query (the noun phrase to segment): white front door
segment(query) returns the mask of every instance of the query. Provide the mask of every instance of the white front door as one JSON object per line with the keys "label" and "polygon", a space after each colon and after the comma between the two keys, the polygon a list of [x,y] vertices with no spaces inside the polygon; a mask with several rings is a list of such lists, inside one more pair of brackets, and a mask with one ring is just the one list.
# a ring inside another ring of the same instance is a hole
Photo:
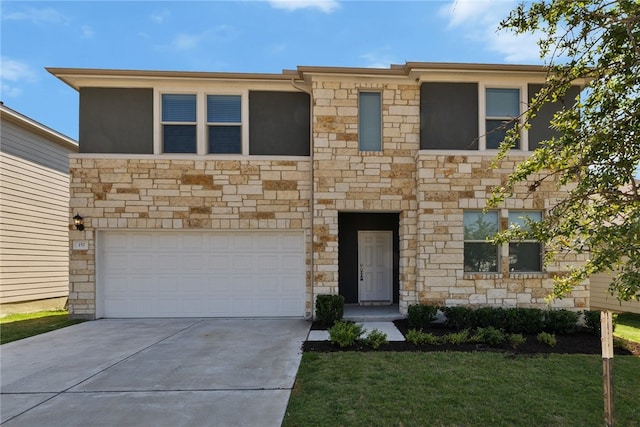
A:
{"label": "white front door", "polygon": [[358,231],[358,277],[359,303],[373,302],[380,303],[392,303],[392,279],[393,267],[392,244],[392,231]]}

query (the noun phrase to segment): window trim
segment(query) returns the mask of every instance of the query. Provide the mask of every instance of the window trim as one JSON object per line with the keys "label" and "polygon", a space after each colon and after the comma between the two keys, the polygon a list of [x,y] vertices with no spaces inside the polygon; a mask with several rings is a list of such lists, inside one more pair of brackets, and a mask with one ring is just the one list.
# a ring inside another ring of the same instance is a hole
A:
{"label": "window trim", "polygon": [[[358,151],[362,153],[379,153],[383,152],[384,145],[383,128],[383,95],[381,90],[371,89],[359,89],[358,92]],[[362,139],[361,141],[362,132],[360,131],[360,127],[362,120],[361,97],[360,97],[362,93],[374,93],[379,95],[380,104],[379,119],[380,127],[379,131],[380,139],[379,144],[380,148],[376,150],[362,150]]]}
{"label": "window trim", "polygon": [[[159,119],[160,123],[159,138],[159,149],[162,154],[179,155],[192,154],[196,154],[198,149],[198,98],[196,93],[192,91],[185,91],[181,92],[164,92],[159,95]],[[196,153],[164,153],[164,128],[166,125],[183,126],[181,125],[195,126],[196,132]],[[196,121],[194,122],[166,121],[163,120],[162,108],[163,102],[163,95],[195,95]]]}
{"label": "window trim", "polygon": [[[234,155],[245,154],[244,149],[244,143],[245,139],[242,131],[244,121],[243,106],[243,100],[242,95],[213,93],[205,93],[204,97],[205,111],[205,121],[204,125],[205,129],[205,146],[204,150],[206,155]],[[208,119],[208,100],[209,96],[240,96],[240,122],[210,122]],[[240,153],[211,153],[209,150],[210,141],[209,140],[210,133],[209,132],[210,127],[240,127]]]}
{"label": "window trim", "polygon": [[[544,246],[542,242],[538,240],[528,239],[524,239],[526,240],[510,241],[508,242],[506,251],[509,262],[509,268],[511,264],[510,262],[511,256],[510,245],[513,243],[517,244],[522,243],[535,243],[539,245],[540,249],[539,259],[540,265],[540,270],[527,270],[517,271],[509,269],[509,274],[528,274],[545,273],[544,266]],[[534,213],[539,213],[541,222],[544,218],[544,210],[528,209],[509,209],[507,212],[507,221],[508,227],[511,227],[511,221],[509,220],[510,214],[515,212],[520,213],[525,213],[529,212]]]}
{"label": "window trim", "polygon": [[[488,149],[486,138],[486,121],[492,119],[497,119],[497,117],[488,117],[486,113],[486,95],[487,89],[518,89],[520,97],[519,102],[519,115],[522,115],[528,106],[528,82],[520,83],[507,83],[495,81],[482,81],[478,83],[478,112],[479,138],[478,149],[472,151],[483,151],[496,152],[498,149]],[[520,145],[515,151],[528,151],[528,132],[525,128],[520,130]],[[517,120],[521,125],[522,121],[522,117]]]}
{"label": "window trim", "polygon": [[[165,89],[161,88],[154,88],[154,154],[159,155],[184,156],[192,155],[225,157],[236,156],[247,156],[249,152],[249,105],[248,100],[249,88],[201,88],[197,89],[189,88],[180,89],[170,88]],[[196,95],[196,153],[163,153],[163,127],[164,123],[162,120],[162,94],[187,94]],[[208,153],[208,134],[207,111],[207,95],[239,95],[241,98],[241,153],[228,154]]]}
{"label": "window trim", "polygon": [[[463,209],[463,267],[462,269],[464,274],[491,274],[493,275],[501,273],[501,264],[502,252],[501,245],[491,243],[486,240],[468,239],[464,238],[464,214],[467,212],[478,212],[482,213],[483,209]],[[494,246],[496,255],[496,271],[468,271],[464,269],[466,264],[464,259],[465,243],[482,243]],[[501,228],[500,226],[501,222],[501,211],[498,209],[492,209],[487,211],[496,213],[496,233],[500,232]]]}

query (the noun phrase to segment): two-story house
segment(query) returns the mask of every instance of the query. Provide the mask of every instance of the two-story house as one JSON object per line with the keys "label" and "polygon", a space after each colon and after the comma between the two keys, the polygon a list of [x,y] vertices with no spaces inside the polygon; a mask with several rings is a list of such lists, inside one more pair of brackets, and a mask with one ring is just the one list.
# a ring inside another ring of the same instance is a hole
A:
{"label": "two-story house", "polygon": [[[397,304],[401,313],[417,302],[447,305],[544,306],[555,276],[582,259],[572,253],[543,269],[541,243],[532,241],[496,246],[484,240],[501,228],[542,217],[562,193],[553,182],[545,182],[532,194],[524,184],[504,206],[482,214],[491,191],[543,140],[554,134],[548,123],[560,103],[545,106],[528,130],[521,131],[518,147],[496,168],[489,167],[505,132],[526,108],[530,99],[545,83],[547,69],[534,66],[425,63],[408,63],[383,69],[302,66],[279,74],[142,71],[50,68],[50,72],[80,93],[80,153],[71,156],[71,216],[83,216],[84,229],[72,231],[69,308],[75,317],[198,316],[312,316],[316,294],[339,294],[352,304]],[[589,306],[587,283],[553,305],[580,309]]]}

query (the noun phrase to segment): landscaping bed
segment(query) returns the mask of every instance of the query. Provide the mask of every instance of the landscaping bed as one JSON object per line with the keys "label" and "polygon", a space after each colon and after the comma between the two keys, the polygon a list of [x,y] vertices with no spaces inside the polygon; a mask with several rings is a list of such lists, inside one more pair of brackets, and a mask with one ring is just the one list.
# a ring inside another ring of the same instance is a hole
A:
{"label": "landscaping bed", "polygon": [[[444,351],[471,352],[479,351],[488,352],[502,352],[515,355],[540,354],[601,354],[601,341],[599,336],[588,332],[579,331],[573,334],[556,336],[556,343],[553,347],[538,341],[536,334],[522,334],[526,341],[515,348],[507,342],[492,346],[482,343],[474,343],[468,342],[457,344],[444,343],[436,344],[424,344],[418,345],[404,341],[392,341],[381,345],[376,349],[361,343],[357,343],[351,346],[341,347],[328,341],[306,341],[302,348],[304,352],[375,351],[418,352],[440,352]],[[640,356],[640,344],[626,341],[616,340],[615,355],[633,355]],[[451,329],[440,323],[433,323],[422,329],[426,333],[430,333],[436,336],[441,336],[451,333]],[[409,330],[409,324],[407,319],[401,319],[393,322],[401,333],[406,336]],[[327,329],[317,322],[313,322],[312,330],[318,330]]]}

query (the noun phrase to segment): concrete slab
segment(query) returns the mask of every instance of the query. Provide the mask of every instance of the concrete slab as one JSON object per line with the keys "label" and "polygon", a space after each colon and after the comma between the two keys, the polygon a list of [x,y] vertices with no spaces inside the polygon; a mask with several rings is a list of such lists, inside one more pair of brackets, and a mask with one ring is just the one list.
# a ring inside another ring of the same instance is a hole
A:
{"label": "concrete slab", "polygon": [[361,322],[365,330],[364,336],[365,335],[375,329],[376,329],[386,334],[388,341],[406,341],[402,334],[392,322]]}
{"label": "concrete slab", "polygon": [[62,426],[69,427],[106,426],[200,427],[205,426],[281,426],[289,395],[289,390],[248,390],[242,391],[128,392],[106,393],[64,393],[32,410],[6,423],[2,427]]}
{"label": "concrete slab", "polygon": [[0,368],[0,388],[3,393],[32,392],[61,392],[108,368],[134,354],[198,323],[202,319],[138,319],[136,320],[101,320],[83,323],[3,345],[1,349],[2,361]]}
{"label": "concrete slab", "polygon": [[31,409],[37,406],[56,395],[55,393],[30,393],[26,394],[0,394],[0,424],[7,420]]}
{"label": "concrete slab", "polygon": [[[380,322],[356,322],[362,325],[365,330],[364,336],[373,329],[377,329],[386,334],[388,341],[405,341],[405,338],[393,323],[389,321],[382,321]],[[306,340],[313,341],[326,341],[330,339],[328,331],[324,330],[311,330]]]}
{"label": "concrete slab", "polygon": [[6,426],[152,425],[157,426],[248,425],[280,425],[296,375],[301,355],[301,346],[309,331],[310,323],[304,320],[238,319],[132,319],[92,321],[2,346],[1,396],[0,418]]}
{"label": "concrete slab", "polygon": [[292,388],[299,364],[302,342],[310,325],[305,320],[243,320],[241,329],[238,320],[222,319],[208,319],[134,355],[108,370],[98,374],[77,387],[73,387],[71,391],[133,391],[166,390],[278,389]]}

